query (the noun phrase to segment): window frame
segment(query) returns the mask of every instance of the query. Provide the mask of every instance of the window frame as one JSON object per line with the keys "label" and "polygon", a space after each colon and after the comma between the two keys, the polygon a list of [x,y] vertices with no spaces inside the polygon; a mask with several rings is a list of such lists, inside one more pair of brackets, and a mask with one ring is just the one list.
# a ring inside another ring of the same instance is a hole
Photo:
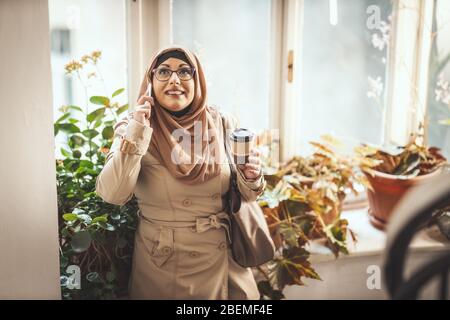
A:
{"label": "window frame", "polygon": [[[384,143],[391,145],[403,145],[407,143],[411,134],[416,133],[423,134],[424,140],[418,142],[425,143],[427,133],[425,120],[427,111],[429,64],[432,40],[432,22],[434,6],[434,1],[418,0],[399,0],[394,5],[394,15],[392,24],[388,65],[386,108]],[[422,122],[426,127],[419,128]]]}
{"label": "window frame", "polygon": [[[388,54],[385,100],[386,104],[382,136],[383,144],[402,144],[426,117],[426,100],[428,92],[428,63],[432,37],[431,22],[434,2],[425,0],[399,0],[394,3],[390,40],[390,48]],[[303,88],[298,75],[302,67],[302,41],[298,34],[302,32],[304,0],[271,0],[271,82],[269,96],[270,129],[279,130],[279,149],[278,160],[284,162],[297,153],[296,147],[299,143],[296,131],[299,110],[295,107]],[[130,101],[136,101],[141,79],[152,54],[161,47],[172,44],[172,0],[126,0],[127,32],[128,85]],[[288,82],[289,62],[289,54],[293,51],[293,80]],[[402,69],[397,63],[403,57],[407,57],[406,69]],[[411,19],[411,10],[401,10],[409,7],[417,11],[415,19]],[[409,79],[406,73],[410,73]]]}
{"label": "window frame", "polygon": [[166,46],[172,43],[171,36],[172,25],[171,14],[172,0],[126,0],[125,4],[126,20],[127,47],[128,85],[130,108],[131,110],[134,106],[136,100],[137,102],[140,85],[149,62],[153,54],[161,47]]}

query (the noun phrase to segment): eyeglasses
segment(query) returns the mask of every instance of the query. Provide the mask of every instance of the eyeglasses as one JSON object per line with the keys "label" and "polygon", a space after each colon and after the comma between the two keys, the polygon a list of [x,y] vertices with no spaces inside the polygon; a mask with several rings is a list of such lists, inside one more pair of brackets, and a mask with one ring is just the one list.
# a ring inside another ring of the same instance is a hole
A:
{"label": "eyeglasses", "polygon": [[186,81],[191,80],[195,72],[195,68],[184,67],[174,71],[168,68],[161,67],[156,69],[152,70],[152,72],[155,76],[157,80],[162,81],[168,81],[171,77],[174,72],[176,72],[178,77],[181,81]]}

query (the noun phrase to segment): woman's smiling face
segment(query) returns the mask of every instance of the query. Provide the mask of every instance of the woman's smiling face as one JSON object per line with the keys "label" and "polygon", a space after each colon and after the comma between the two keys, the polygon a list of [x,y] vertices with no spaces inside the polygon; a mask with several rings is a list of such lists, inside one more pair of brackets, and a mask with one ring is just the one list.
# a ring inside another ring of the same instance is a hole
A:
{"label": "woman's smiling face", "polygon": [[193,76],[193,71],[189,64],[182,60],[175,58],[168,58],[153,71],[152,79],[153,89],[157,100],[161,106],[171,111],[178,111],[183,109],[193,102],[195,86]]}

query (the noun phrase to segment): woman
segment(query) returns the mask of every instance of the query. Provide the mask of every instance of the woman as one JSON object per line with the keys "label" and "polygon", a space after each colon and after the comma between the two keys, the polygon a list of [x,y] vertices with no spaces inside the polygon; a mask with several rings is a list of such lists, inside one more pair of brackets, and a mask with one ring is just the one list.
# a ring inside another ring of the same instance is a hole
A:
{"label": "woman", "polygon": [[[140,219],[135,238],[135,247],[130,285],[130,299],[258,299],[259,295],[256,284],[250,269],[241,267],[232,259],[226,223],[227,215],[223,210],[222,196],[228,191],[230,172],[224,148],[223,131],[221,114],[214,108],[206,104],[207,90],[202,68],[196,55],[181,47],[166,48],[156,54],[142,82],[137,107],[128,117],[115,125],[115,140],[102,171],[97,179],[96,188],[98,195],[109,203],[123,205],[135,194],[140,208]],[[248,164],[238,166],[238,187],[245,200],[253,201],[261,194],[265,185],[258,153],[253,151]],[[225,129],[230,130],[236,127],[236,122],[224,116]]]}

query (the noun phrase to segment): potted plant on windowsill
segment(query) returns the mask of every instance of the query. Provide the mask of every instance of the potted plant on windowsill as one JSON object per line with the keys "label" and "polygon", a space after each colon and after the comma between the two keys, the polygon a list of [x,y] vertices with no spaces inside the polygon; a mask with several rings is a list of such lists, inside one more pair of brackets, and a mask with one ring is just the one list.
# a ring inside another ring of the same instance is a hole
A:
{"label": "potted plant on windowsill", "polygon": [[[272,299],[280,299],[284,297],[282,291],[286,285],[303,285],[303,277],[321,280],[316,272],[309,261],[310,253],[308,249],[309,243],[313,240],[319,241],[330,249],[337,258],[341,252],[347,254],[347,236],[350,235],[356,241],[353,233],[348,227],[348,221],[340,217],[344,200],[349,192],[357,193],[356,183],[367,184],[365,177],[358,169],[354,158],[341,156],[334,150],[339,142],[330,136],[324,136],[321,142],[310,142],[315,148],[315,152],[309,157],[296,156],[280,166],[272,169],[270,174],[264,174],[267,184],[266,189],[258,201],[264,213],[273,239],[277,248],[277,253],[274,259],[259,269],[262,279],[258,284],[261,296]],[[265,173],[270,171],[265,165],[264,152],[262,158]]]}
{"label": "potted plant on windowsill", "polygon": [[383,148],[378,148],[366,145],[359,147],[355,149],[360,158],[360,166],[370,183],[370,187],[367,191],[369,203],[369,211],[371,223],[376,227],[380,229],[384,229],[396,205],[405,193],[412,187],[423,183],[437,174],[439,174],[441,169],[447,162],[444,156],[440,153],[440,149],[435,147],[429,147],[421,145],[422,137],[417,135],[413,135],[409,143],[404,146],[389,149]]}

